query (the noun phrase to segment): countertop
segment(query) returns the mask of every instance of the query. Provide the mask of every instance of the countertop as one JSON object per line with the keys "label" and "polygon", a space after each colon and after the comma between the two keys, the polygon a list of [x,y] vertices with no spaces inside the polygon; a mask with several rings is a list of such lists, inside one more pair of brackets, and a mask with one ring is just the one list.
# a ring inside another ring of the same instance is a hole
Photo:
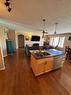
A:
{"label": "countertop", "polygon": [[45,50],[37,51],[30,53],[37,59],[39,59],[51,57],[54,56],[52,57],[63,55],[64,53],[65,52],[55,49],[49,49]]}

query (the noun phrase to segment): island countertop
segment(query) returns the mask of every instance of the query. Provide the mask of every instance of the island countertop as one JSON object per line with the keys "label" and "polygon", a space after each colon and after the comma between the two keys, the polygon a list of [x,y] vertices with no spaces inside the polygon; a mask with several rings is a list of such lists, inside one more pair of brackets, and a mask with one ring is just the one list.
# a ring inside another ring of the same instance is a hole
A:
{"label": "island countertop", "polygon": [[57,69],[62,67],[65,60],[65,56],[64,52],[59,50],[53,49],[50,49],[46,50],[41,50],[39,51],[40,50],[36,51],[33,52],[32,50],[31,57],[31,66],[33,71],[35,75],[36,76],[40,75],[53,70]]}
{"label": "island countertop", "polygon": [[37,59],[39,59],[51,57],[53,56],[53,57],[57,56],[64,55],[64,52],[59,50],[53,49],[46,49],[48,50],[43,50],[30,53]]}

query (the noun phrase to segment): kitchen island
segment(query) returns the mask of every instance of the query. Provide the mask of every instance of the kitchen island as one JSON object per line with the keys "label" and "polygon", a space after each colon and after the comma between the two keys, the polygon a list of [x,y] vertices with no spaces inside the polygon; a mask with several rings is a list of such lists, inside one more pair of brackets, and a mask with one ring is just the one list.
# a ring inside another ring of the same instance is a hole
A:
{"label": "kitchen island", "polygon": [[48,49],[48,50],[34,51],[31,53],[31,67],[35,75],[36,76],[40,75],[53,70],[56,69],[57,69],[63,66],[64,60],[65,60],[65,56],[64,52],[59,50],[53,49]]}

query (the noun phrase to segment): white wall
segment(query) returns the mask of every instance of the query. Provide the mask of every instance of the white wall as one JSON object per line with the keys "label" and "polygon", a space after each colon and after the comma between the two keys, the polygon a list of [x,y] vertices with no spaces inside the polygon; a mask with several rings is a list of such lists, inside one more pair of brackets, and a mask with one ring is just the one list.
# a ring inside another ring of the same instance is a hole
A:
{"label": "white wall", "polygon": [[7,52],[6,45],[7,33],[5,32],[9,31],[5,28],[3,27],[0,27],[0,35],[1,45],[3,53],[3,57],[7,56]]}
{"label": "white wall", "polygon": [[35,43],[38,43],[40,45],[38,46],[43,46],[43,41],[25,41],[25,47],[27,45],[31,46]]}

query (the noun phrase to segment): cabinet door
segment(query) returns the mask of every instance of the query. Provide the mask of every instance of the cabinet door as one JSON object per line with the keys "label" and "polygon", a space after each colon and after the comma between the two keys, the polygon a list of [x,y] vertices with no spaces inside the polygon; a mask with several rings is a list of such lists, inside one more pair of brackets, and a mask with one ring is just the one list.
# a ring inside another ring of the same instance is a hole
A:
{"label": "cabinet door", "polygon": [[43,61],[38,61],[37,64],[37,68],[36,66],[37,70],[36,68],[37,75],[43,74],[45,71],[44,65],[45,61],[41,60]]}
{"label": "cabinet door", "polygon": [[45,62],[45,72],[51,71],[53,67],[53,58],[48,58]]}
{"label": "cabinet door", "polygon": [[14,52],[14,48],[13,45],[14,47],[13,43],[14,45],[13,41],[7,40],[6,39],[7,51],[10,55],[11,54]]}
{"label": "cabinet door", "polygon": [[62,67],[65,60],[65,55],[60,56],[54,57],[54,62],[53,69],[56,69]]}
{"label": "cabinet door", "polygon": [[35,58],[31,55],[31,66],[34,73],[34,74],[38,73],[36,71],[37,66],[37,62]]}

